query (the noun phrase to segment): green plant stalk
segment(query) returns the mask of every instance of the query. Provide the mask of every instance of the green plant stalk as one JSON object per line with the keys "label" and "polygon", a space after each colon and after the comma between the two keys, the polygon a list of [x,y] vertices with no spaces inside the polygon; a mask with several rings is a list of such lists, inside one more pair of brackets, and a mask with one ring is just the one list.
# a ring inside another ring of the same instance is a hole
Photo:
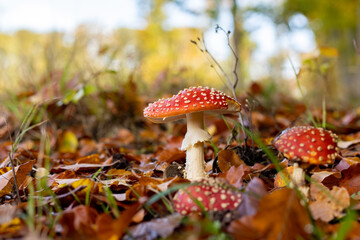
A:
{"label": "green plant stalk", "polygon": [[[161,200],[167,209],[171,214],[174,213],[174,209],[173,208],[171,202],[168,198],[164,197],[162,197]],[[156,194],[157,194],[161,193],[155,189],[152,188],[152,191],[156,192]]]}
{"label": "green plant stalk", "polygon": [[311,121],[315,127],[318,127],[318,125],[314,119],[312,115],[306,100],[305,101],[305,96],[302,90],[301,86],[300,81],[296,72],[295,66],[294,65],[290,58],[289,57],[289,61],[294,72],[296,79],[297,85],[299,90],[304,103],[306,108],[307,114]]}
{"label": "green plant stalk", "polygon": [[[48,238],[52,239],[56,233],[55,234],[54,227],[56,223],[57,223],[60,218],[61,214],[57,214],[55,217],[51,214],[48,215],[50,219],[49,229],[51,229],[49,234],[48,237]],[[52,212],[52,206],[49,210],[49,212]]]}
{"label": "green plant stalk", "polygon": [[110,206],[112,210],[112,212],[117,219],[120,215],[120,212],[116,203],[116,201],[112,194],[112,191],[107,187],[102,188],[104,189],[106,196],[107,199]]}
{"label": "green plant stalk", "polygon": [[[143,203],[143,206],[154,218],[156,215],[152,209],[151,210],[150,206],[145,203],[144,205]],[[135,195],[138,199],[138,201],[141,197],[130,185],[129,187],[130,189]]]}
{"label": "green plant stalk", "polygon": [[331,238],[331,240],[341,240],[346,239],[347,233],[351,230],[352,222],[355,221],[356,221],[357,217],[358,214],[353,210],[348,210],[346,215],[344,219],[341,221],[340,226],[336,233],[335,232]]}
{"label": "green plant stalk", "polygon": [[[233,130],[228,123],[228,122],[225,117],[226,116],[222,115],[221,116],[229,131],[232,133]],[[237,126],[238,129],[242,129],[242,128],[241,124]],[[239,144],[241,143],[235,138],[235,141]],[[246,130],[241,130],[244,131]]]}
{"label": "green plant stalk", "polygon": [[[96,187],[94,182],[94,186],[92,188],[88,187],[86,191],[85,200],[85,205],[88,206],[89,206],[90,200],[90,196],[91,190],[92,190]],[[104,167],[102,167],[98,169],[91,178],[91,180],[94,180],[95,182],[95,179],[101,172],[103,168]]]}
{"label": "green plant stalk", "polygon": [[26,213],[25,221],[27,225],[31,231],[34,231],[35,227],[35,211],[36,213],[35,207],[34,188],[34,187],[31,183],[28,187],[29,191],[29,195],[26,207]]}
{"label": "green plant stalk", "polygon": [[156,202],[162,198],[178,190],[194,184],[188,183],[181,183],[183,184],[178,184],[169,188],[166,190],[162,192],[160,192],[151,197],[149,197],[151,198],[144,203],[144,207],[149,207]]}
{"label": "green plant stalk", "polygon": [[[34,105],[31,109],[26,115],[21,125],[14,142],[12,144],[11,150],[9,154],[9,160],[11,165],[14,182],[15,189],[18,200],[17,200],[19,204],[21,201],[21,197],[19,192],[17,180],[15,170],[14,156],[16,151],[19,144],[23,138],[26,132],[30,130],[43,124],[45,121],[39,123],[32,126],[30,126],[31,122],[33,119],[37,111],[38,107],[38,105]],[[10,140],[12,141],[11,137],[10,135]]]}
{"label": "green plant stalk", "polygon": [[322,103],[322,128],[324,128],[325,129],[327,125],[326,122],[326,114],[327,116],[326,107],[326,100],[324,95]]}
{"label": "green plant stalk", "polygon": [[[216,155],[219,151],[219,150],[215,144],[214,143],[212,139],[209,140],[211,146],[212,146],[213,149]],[[207,126],[204,120],[204,127],[206,130],[207,132]]]}
{"label": "green plant stalk", "polygon": [[164,198],[161,199],[164,204],[169,212],[172,214],[175,212],[172,206],[170,201],[164,197]]}

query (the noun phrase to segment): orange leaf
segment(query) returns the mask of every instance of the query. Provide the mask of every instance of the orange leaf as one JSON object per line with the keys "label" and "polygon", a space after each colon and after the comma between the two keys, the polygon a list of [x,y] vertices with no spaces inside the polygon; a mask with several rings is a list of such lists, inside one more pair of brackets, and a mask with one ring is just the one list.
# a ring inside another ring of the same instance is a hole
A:
{"label": "orange leaf", "polygon": [[346,188],[346,189],[349,193],[351,195],[360,191],[360,164],[358,163],[359,164],[354,164],[349,167],[349,168],[342,171],[342,173],[343,177],[339,183],[339,186],[342,187]]}
{"label": "orange leaf", "polygon": [[264,237],[261,239],[276,239],[280,240],[297,239],[309,239],[308,233],[305,232],[305,226],[311,223],[304,207],[300,203],[295,191],[285,188],[283,189],[277,190],[262,198],[259,204],[259,209],[253,219],[254,228]]}
{"label": "orange leaf", "polygon": [[89,164],[98,164],[102,162],[101,160],[100,162],[99,156],[100,158],[99,154],[94,154],[87,156],[79,158],[78,160],[77,158],[77,163],[82,164],[88,163]]}
{"label": "orange leaf", "polygon": [[251,168],[248,166],[244,164],[239,165],[241,166],[232,166],[226,173],[226,180],[232,185],[238,188],[242,186],[243,179],[245,175],[246,175],[250,172]]}
{"label": "orange leaf", "polygon": [[218,164],[221,171],[224,172],[228,171],[232,166],[238,166],[242,164],[245,164],[243,160],[233,151],[229,149],[227,149],[220,151],[218,154]]}
{"label": "orange leaf", "polygon": [[234,239],[249,240],[257,240],[262,239],[260,234],[254,226],[253,223],[253,218],[250,216],[245,216],[241,218],[234,221],[229,225],[228,230],[231,235]]}
{"label": "orange leaf", "polygon": [[97,232],[98,238],[102,240],[115,239],[119,239],[121,238],[132,221],[133,216],[137,213],[140,203],[135,203],[127,208],[125,211],[121,212],[120,216],[116,219],[113,219],[110,215],[106,214],[103,214],[99,216],[96,223],[97,227]]}
{"label": "orange leaf", "polygon": [[294,167],[292,166],[288,166],[290,167],[285,168],[280,172],[276,174],[274,181],[274,187],[280,188],[281,187],[285,187],[288,182],[290,182],[290,177],[294,170]]}
{"label": "orange leaf", "polygon": [[186,154],[185,152],[180,150],[176,148],[172,148],[170,149],[166,149],[162,151],[158,154],[157,159],[161,162],[165,162],[170,163],[176,161],[185,160],[186,156]]}
{"label": "orange leaf", "polygon": [[96,210],[88,206],[81,205],[69,210],[64,212],[60,218],[59,222],[62,226],[63,231],[63,235],[71,239],[80,238],[84,238],[84,236],[88,236],[88,238],[95,235],[96,231],[96,227],[95,223],[98,216]]}

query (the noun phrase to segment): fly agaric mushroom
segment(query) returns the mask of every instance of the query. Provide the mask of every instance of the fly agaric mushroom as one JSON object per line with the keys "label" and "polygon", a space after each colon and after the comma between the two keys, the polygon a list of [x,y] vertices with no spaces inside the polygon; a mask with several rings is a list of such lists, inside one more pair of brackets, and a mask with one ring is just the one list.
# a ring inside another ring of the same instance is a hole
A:
{"label": "fly agaric mushroom", "polygon": [[185,177],[191,180],[198,180],[207,176],[204,170],[204,142],[209,141],[211,137],[209,133],[204,130],[204,112],[213,112],[222,114],[239,112],[241,108],[240,104],[235,100],[224,93],[211,88],[198,86],[200,87],[193,87],[180,91],[178,94],[166,99],[161,99],[151,104],[144,109],[144,116],[156,123],[163,123],[185,118],[187,119],[187,131],[180,150],[186,150],[186,160]]}
{"label": "fly agaric mushroom", "polygon": [[242,197],[240,193],[234,190],[232,190],[226,182],[212,178],[207,179],[203,179],[195,184],[196,185],[191,185],[184,189],[180,189],[174,197],[174,202],[175,210],[181,214],[186,215],[192,212],[201,212],[201,209],[195,200],[195,199],[201,203],[205,211],[223,211],[236,209],[239,205],[242,199]]}
{"label": "fly agaric mushroom", "polygon": [[337,147],[337,138],[336,134],[321,128],[317,128],[309,126],[296,126],[298,127],[293,127],[282,132],[281,135],[276,138],[274,142],[275,147],[287,158],[294,161],[299,161],[305,163],[317,165],[328,164],[332,164],[336,157],[339,149]]}
{"label": "fly agaric mushroom", "polygon": [[[274,145],[288,160],[303,163],[310,165],[317,165],[332,164],[338,154],[337,140],[337,136],[330,131],[309,126],[297,126],[285,130],[274,140]],[[305,180],[303,171],[295,162],[292,177],[296,185],[300,186],[304,185]]]}

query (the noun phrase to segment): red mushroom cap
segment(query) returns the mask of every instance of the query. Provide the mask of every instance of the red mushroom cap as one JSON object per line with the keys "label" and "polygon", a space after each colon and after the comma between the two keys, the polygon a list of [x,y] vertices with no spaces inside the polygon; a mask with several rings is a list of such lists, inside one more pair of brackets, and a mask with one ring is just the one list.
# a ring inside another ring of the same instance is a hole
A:
{"label": "red mushroom cap", "polygon": [[309,126],[297,126],[285,130],[275,139],[274,144],[277,149],[282,152],[284,156],[290,160],[298,161],[306,163],[318,165],[325,164],[332,164],[334,161],[338,153],[337,142],[337,136],[332,132],[321,128],[317,128]]}
{"label": "red mushroom cap", "polygon": [[219,211],[232,210],[238,207],[242,199],[242,197],[240,193],[231,189],[227,183],[218,179],[208,178],[210,179],[204,179],[200,181],[196,185],[192,185],[183,190],[182,189],[177,192],[174,198],[174,202],[175,210],[181,214],[186,215],[192,212],[201,212],[201,208],[196,204],[193,198],[198,200],[204,207],[205,211]]}
{"label": "red mushroom cap", "polygon": [[216,90],[212,88],[204,87],[198,86],[200,87],[193,87],[182,90],[178,94],[166,99],[161,99],[153,103],[148,105],[144,110],[144,116],[155,122],[167,122],[177,120],[185,117],[186,113],[190,113],[204,111],[212,111],[220,113],[232,113],[239,112],[241,108],[240,104],[232,98],[228,96],[224,93],[220,91]]}

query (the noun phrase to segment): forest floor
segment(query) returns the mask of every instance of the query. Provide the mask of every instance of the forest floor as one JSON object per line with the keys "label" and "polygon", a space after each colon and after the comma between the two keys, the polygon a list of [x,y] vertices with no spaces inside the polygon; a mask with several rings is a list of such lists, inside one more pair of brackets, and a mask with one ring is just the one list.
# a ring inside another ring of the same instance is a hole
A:
{"label": "forest floor", "polygon": [[[357,213],[360,209],[360,110],[343,111],[327,109],[325,120],[322,108],[307,109],[304,104],[282,96],[274,101],[271,109],[262,105],[262,95],[255,92],[251,101],[257,106],[244,113],[251,133],[245,144],[244,135],[238,125],[236,116],[207,115],[205,120],[207,128],[212,136],[212,141],[205,144],[206,171],[212,178],[223,179],[242,194],[242,201],[235,210],[203,213],[194,213],[183,216],[175,211],[172,198],[180,188],[185,188],[189,181],[183,178],[186,154],[180,147],[186,131],[185,120],[167,124],[155,124],[143,117],[143,108],[154,99],[137,96],[131,87],[122,93],[104,92],[89,96],[76,103],[50,102],[33,107],[25,119],[18,120],[10,111],[4,111],[0,119],[0,202],[0,234],[2,238],[63,239],[236,239],[360,239],[360,226]],[[284,158],[272,144],[275,137],[288,127],[312,125],[307,111],[320,126],[325,123],[327,128],[338,135],[339,154],[333,164],[314,166],[306,170],[307,177],[305,185],[309,190],[308,196],[302,195],[298,188],[286,183],[294,163]],[[91,107],[98,99],[102,109],[93,114]]]}

